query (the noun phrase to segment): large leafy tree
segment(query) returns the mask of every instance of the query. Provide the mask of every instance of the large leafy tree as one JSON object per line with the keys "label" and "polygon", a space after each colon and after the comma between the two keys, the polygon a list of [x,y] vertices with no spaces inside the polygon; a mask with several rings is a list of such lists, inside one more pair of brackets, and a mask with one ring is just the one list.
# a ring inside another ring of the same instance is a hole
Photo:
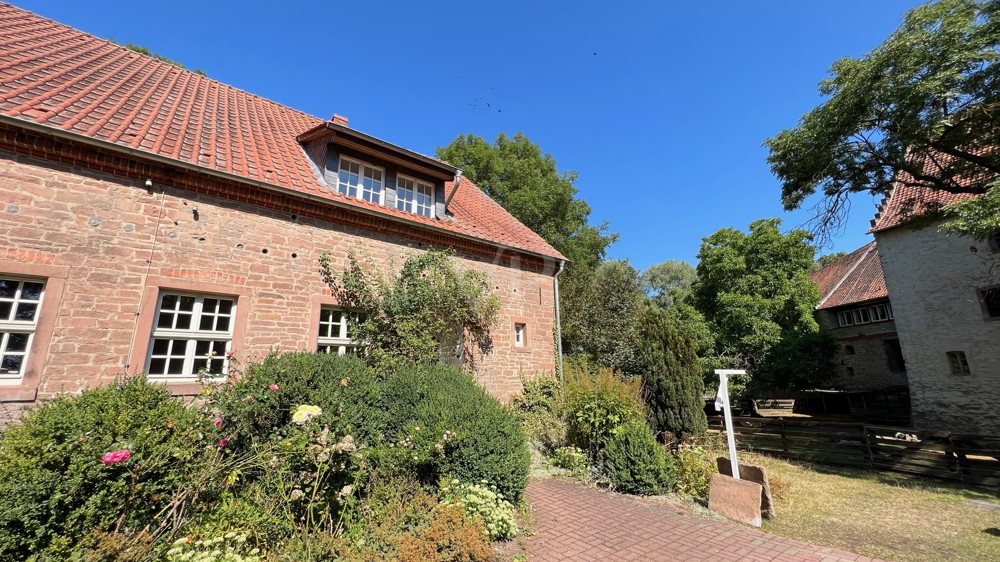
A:
{"label": "large leafy tree", "polygon": [[906,14],[903,24],[879,46],[861,58],[844,58],[835,62],[819,90],[828,99],[801,118],[799,125],[783,131],[766,141],[771,169],[782,183],[782,201],[787,210],[799,208],[808,197],[818,191],[824,195],[816,210],[815,231],[825,237],[840,229],[849,207],[848,195],[856,192],[887,193],[896,181],[950,193],[988,194],[951,209],[956,218],[950,224],[956,231],[980,237],[1000,226],[1000,192],[996,179],[1000,171],[1000,65],[1000,0],[941,0],[918,7]]}
{"label": "large leafy tree", "polygon": [[[784,342],[789,345],[795,335],[817,333],[819,328],[813,316],[813,310],[819,299],[818,287],[807,277],[813,263],[814,250],[808,232],[798,229],[782,234],[779,219],[762,219],[752,223],[747,233],[731,228],[723,228],[703,240],[699,253],[698,278],[692,288],[693,302],[708,322],[715,337],[715,352],[730,363],[747,368],[760,387],[789,387],[783,380],[767,380],[774,370],[768,361],[776,357],[771,351]],[[810,386],[824,381],[796,380],[795,386]],[[803,371],[811,373],[822,371],[821,367],[803,366]],[[807,343],[806,338],[795,338]]]}
{"label": "large leafy tree", "polygon": [[519,131],[512,138],[501,132],[493,144],[475,134],[460,135],[448,145],[437,149],[437,156],[457,167],[468,177],[516,218],[541,236],[569,259],[574,268],[592,269],[604,258],[606,248],[617,239],[617,235],[608,232],[607,223],[592,227],[588,222],[591,209],[585,201],[576,197],[576,172],[568,171],[560,172],[553,157],[543,151]]}
{"label": "large leafy tree", "polygon": [[697,274],[695,268],[685,261],[671,259],[658,264],[654,264],[645,270],[640,277],[643,287],[654,301],[663,308],[669,307],[673,301],[675,295],[682,296],[690,290],[691,286],[697,278]]}

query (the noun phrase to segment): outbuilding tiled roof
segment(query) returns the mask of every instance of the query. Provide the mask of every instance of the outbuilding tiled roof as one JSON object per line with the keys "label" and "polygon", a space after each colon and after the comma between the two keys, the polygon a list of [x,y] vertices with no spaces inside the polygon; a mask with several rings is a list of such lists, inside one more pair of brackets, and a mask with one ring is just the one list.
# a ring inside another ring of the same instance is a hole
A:
{"label": "outbuilding tiled roof", "polygon": [[[563,259],[560,253],[516,219],[465,178],[448,207],[453,219],[430,219],[346,197],[327,187],[316,175],[296,136],[323,124],[324,120],[147,56],[7,4],[0,4],[0,111],[2,115],[204,168],[326,199],[332,203],[364,208],[409,223],[436,228],[540,255]],[[453,186],[449,181],[444,188],[450,194]]]}
{"label": "outbuilding tiled roof", "polygon": [[810,278],[818,284],[821,296],[817,309],[827,309],[850,305],[888,297],[881,262],[875,242],[871,242],[845,256],[810,274]]}

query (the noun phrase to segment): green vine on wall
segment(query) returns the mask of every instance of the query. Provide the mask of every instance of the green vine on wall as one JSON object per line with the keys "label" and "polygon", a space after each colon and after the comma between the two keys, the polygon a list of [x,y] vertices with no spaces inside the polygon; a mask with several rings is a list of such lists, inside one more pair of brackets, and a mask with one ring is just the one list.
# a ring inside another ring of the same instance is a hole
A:
{"label": "green vine on wall", "polygon": [[476,353],[484,356],[492,351],[491,327],[495,324],[500,302],[492,292],[488,277],[483,272],[459,268],[451,251],[430,250],[408,256],[399,271],[386,273],[369,258],[361,259],[353,252],[349,254],[347,268],[340,272],[334,271],[328,252],[319,258],[321,275],[341,305],[358,312],[353,325],[353,336],[364,348],[368,359],[377,367],[386,368],[405,362],[432,363],[453,357],[469,369],[474,369]]}

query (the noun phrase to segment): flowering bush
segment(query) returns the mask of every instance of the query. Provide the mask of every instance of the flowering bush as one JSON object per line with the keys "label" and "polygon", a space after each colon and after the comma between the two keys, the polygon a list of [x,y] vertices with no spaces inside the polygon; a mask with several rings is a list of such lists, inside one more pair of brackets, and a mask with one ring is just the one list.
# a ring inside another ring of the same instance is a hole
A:
{"label": "flowering bush", "polygon": [[56,399],[27,414],[20,425],[10,427],[0,435],[0,560],[22,560],[32,556],[64,559],[85,536],[94,532],[137,532],[150,525],[174,499],[174,494],[209,461],[213,442],[210,420],[172,397],[162,385],[149,384],[143,379],[130,379],[85,392],[78,396]]}
{"label": "flowering bush", "polygon": [[300,405],[295,410],[291,417],[292,422],[298,425],[304,425],[314,418],[316,418],[322,415],[322,407],[311,405]]}
{"label": "flowering bush", "polygon": [[464,483],[455,478],[441,485],[442,505],[459,505],[463,507],[468,515],[479,519],[483,522],[491,540],[508,540],[518,533],[514,517],[514,507],[502,494],[498,493],[495,486],[490,486],[484,480],[480,484]]}

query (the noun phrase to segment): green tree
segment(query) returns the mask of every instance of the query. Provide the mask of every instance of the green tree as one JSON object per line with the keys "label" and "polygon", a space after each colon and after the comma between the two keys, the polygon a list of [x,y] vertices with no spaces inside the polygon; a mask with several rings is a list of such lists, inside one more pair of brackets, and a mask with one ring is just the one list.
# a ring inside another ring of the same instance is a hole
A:
{"label": "green tree", "polygon": [[666,440],[680,441],[689,437],[705,434],[707,423],[704,411],[704,387],[697,354],[698,343],[694,332],[688,330],[688,324],[676,308],[664,310],[654,306],[647,306],[643,312],[639,336],[643,345],[638,349],[642,366],[643,394],[649,409],[649,425]]}
{"label": "green tree", "polygon": [[759,378],[770,372],[765,367],[773,348],[793,334],[813,333],[819,330],[812,313],[819,299],[818,287],[807,277],[813,263],[814,248],[810,244],[808,232],[797,229],[782,235],[779,219],[762,219],[752,223],[747,234],[732,228],[721,229],[703,240],[699,254],[698,279],[692,287],[693,302],[708,322],[715,337],[715,354],[748,369],[759,385],[770,386],[769,381]]}
{"label": "green tree", "polygon": [[357,310],[359,314],[353,328],[357,339],[365,344],[367,358],[378,367],[387,368],[406,362],[433,363],[453,356],[460,345],[462,365],[474,368],[475,351],[484,354],[492,352],[491,327],[495,324],[499,303],[485,274],[472,270],[459,270],[450,252],[431,250],[409,256],[397,273],[384,275],[381,268],[369,261],[362,261],[354,253],[350,254],[348,267],[342,272],[334,272],[327,252],[320,257],[321,274],[342,305]]}
{"label": "green tree", "polygon": [[460,135],[448,145],[437,149],[437,156],[457,167],[479,187],[521,222],[538,234],[569,259],[572,267],[594,269],[603,258],[607,247],[617,239],[617,235],[608,232],[608,225],[591,226],[588,222],[591,209],[584,200],[576,198],[577,190],[574,184],[578,175],[572,171],[560,172],[551,154],[546,154],[519,131],[512,138],[500,133],[493,144],[473,134]]}
{"label": "green tree", "polygon": [[697,273],[694,267],[684,261],[671,259],[651,266],[642,273],[640,277],[643,288],[647,293],[660,307],[667,308],[673,302],[675,293],[681,295],[686,294],[697,279]]}
{"label": "green tree", "polygon": [[812,269],[815,271],[823,268],[846,256],[847,252],[840,251],[824,255],[820,257],[815,261]]}
{"label": "green tree", "polygon": [[562,324],[565,353],[586,355],[602,366],[612,368],[622,373],[633,375],[639,374],[640,366],[638,359],[638,328],[646,298],[639,281],[638,272],[625,261],[606,261],[598,266],[593,273],[578,283],[571,286],[573,292],[565,297],[574,306],[564,306]]}
{"label": "green tree", "polygon": [[798,126],[783,131],[766,141],[771,169],[782,183],[782,200],[787,211],[800,207],[807,197],[820,190],[824,197],[816,208],[815,231],[825,237],[840,228],[846,215],[849,194],[859,192],[888,193],[896,181],[950,193],[988,194],[952,209],[951,229],[980,238],[1000,228],[1000,189],[997,180],[1000,169],[1000,121],[995,117],[1000,106],[1000,1],[942,0],[919,6],[906,14],[903,24],[879,46],[861,58],[844,58],[836,61],[819,88],[826,101],[803,116]]}

